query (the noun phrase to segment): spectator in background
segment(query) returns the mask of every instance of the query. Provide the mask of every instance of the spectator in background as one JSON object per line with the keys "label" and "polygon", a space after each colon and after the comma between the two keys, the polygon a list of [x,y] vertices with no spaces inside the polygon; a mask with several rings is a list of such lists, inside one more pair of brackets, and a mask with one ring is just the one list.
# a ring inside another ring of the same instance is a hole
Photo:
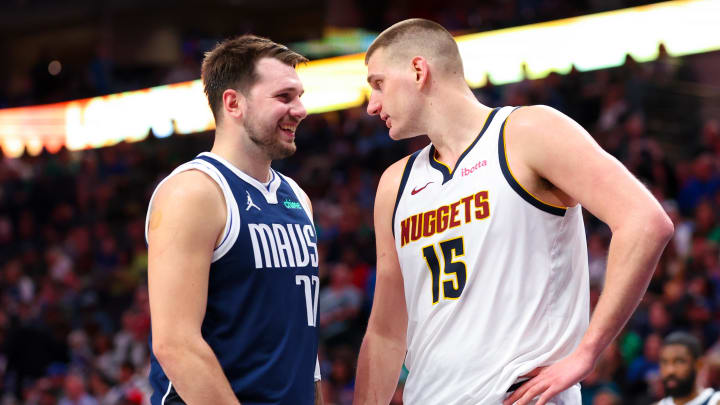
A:
{"label": "spectator in background", "polygon": [[120,387],[115,387],[115,381],[98,371],[93,371],[90,376],[90,390],[98,401],[98,405],[115,405],[122,399],[122,391]]}
{"label": "spectator in background", "polygon": [[684,332],[674,332],[666,337],[662,344],[660,355],[660,372],[666,397],[661,400],[657,405],[680,405],[691,404],[716,405],[720,400],[720,394],[711,388],[700,390],[696,383],[697,371],[699,367],[699,359],[701,355],[701,346],[697,339],[691,335]]}
{"label": "spectator in background", "polygon": [[320,293],[320,330],[321,338],[330,347],[344,342],[349,343],[357,339],[352,328],[353,324],[361,308],[363,297],[362,292],[352,284],[351,271],[344,262],[333,265],[330,276],[330,285]]}
{"label": "spectator in background", "polygon": [[87,393],[85,381],[81,375],[74,374],[70,374],[66,376],[64,384],[64,394],[58,403],[58,405],[98,405],[97,400],[91,395]]}
{"label": "spectator in background", "polygon": [[595,404],[596,398],[604,392],[608,392],[616,394],[620,393],[620,386],[615,382],[623,379],[622,358],[619,345],[616,341],[609,345],[607,349],[603,352],[598,360],[595,368],[582,382],[581,388],[582,398],[582,405],[588,405]]}
{"label": "spectator in background", "polygon": [[642,392],[646,390],[646,387],[650,386],[653,380],[659,373],[658,357],[662,339],[658,334],[652,333],[645,340],[643,351],[643,355],[635,358],[629,366],[627,377],[630,383],[638,387],[638,391]]}
{"label": "spectator in background", "polygon": [[604,389],[596,395],[591,405],[621,405],[622,403],[620,396],[615,392],[608,389]]}
{"label": "spectator in background", "polygon": [[720,188],[720,179],[713,155],[708,153],[704,153],[695,160],[692,167],[692,173],[685,183],[680,191],[679,198],[679,202],[681,210],[685,215],[692,213],[703,198],[712,198]]}

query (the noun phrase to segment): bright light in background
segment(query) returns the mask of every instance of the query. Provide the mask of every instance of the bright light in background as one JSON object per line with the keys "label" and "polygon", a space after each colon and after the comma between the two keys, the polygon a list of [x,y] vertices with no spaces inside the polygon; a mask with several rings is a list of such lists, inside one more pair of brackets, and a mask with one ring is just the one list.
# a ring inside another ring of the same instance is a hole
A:
{"label": "bright light in background", "polygon": [[[566,75],[574,66],[581,71],[609,68],[621,65],[629,53],[638,63],[657,59],[659,46],[663,43],[670,57],[720,50],[720,0],[687,0],[668,2],[603,13],[457,37],[467,80],[471,87],[484,86],[488,80],[497,85],[546,77],[551,71]],[[0,110],[0,145],[5,156],[16,157],[27,151],[32,154],[40,153],[42,147],[54,154],[64,143],[71,150],[112,145],[122,141],[141,141],[151,132],[159,138],[214,129],[214,121],[199,80],[58,104]],[[369,94],[363,53],[314,61],[297,68],[306,91],[302,99],[310,114],[361,106]],[[47,71],[61,73],[60,61],[52,61]]]}

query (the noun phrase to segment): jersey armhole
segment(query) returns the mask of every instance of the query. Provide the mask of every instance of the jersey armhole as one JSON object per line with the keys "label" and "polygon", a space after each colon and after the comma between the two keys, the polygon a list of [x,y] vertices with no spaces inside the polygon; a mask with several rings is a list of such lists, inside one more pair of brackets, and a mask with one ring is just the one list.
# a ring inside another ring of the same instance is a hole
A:
{"label": "jersey armhole", "polygon": [[395,223],[396,214],[404,189],[406,185],[415,160],[419,154],[424,148],[415,152],[411,155],[409,157],[404,168],[397,194],[396,199],[394,206],[391,224],[394,238],[396,236]]}
{"label": "jersey armhole", "polygon": [[222,191],[226,206],[226,222],[223,231],[220,243],[214,248],[212,260],[213,263],[222,258],[230,249],[234,244],[239,234],[241,220],[238,207],[232,192],[226,180],[219,170],[206,161],[200,159],[196,159],[180,166],[158,184],[151,197],[148,207],[145,224],[145,235],[146,243],[149,243],[148,235],[150,214],[152,209],[152,203],[160,187],[168,180],[172,177],[180,173],[190,170],[198,170],[204,173],[215,182],[216,182]]}
{"label": "jersey armhole", "polygon": [[521,107],[514,107],[508,114],[503,121],[499,131],[498,144],[498,159],[503,176],[512,189],[524,200],[535,207],[545,212],[559,216],[564,216],[568,207],[562,207],[544,202],[529,192],[526,188],[522,186],[512,173],[507,156],[505,140],[505,133],[506,125],[509,119],[509,114]]}

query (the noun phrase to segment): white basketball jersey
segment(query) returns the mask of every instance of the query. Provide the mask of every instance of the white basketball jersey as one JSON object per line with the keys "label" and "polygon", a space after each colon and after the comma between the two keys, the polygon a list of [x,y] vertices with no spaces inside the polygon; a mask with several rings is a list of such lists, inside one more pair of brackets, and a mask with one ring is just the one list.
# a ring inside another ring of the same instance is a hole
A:
{"label": "white basketball jersey", "polygon": [[[567,208],[550,205],[535,198],[514,179],[507,163],[503,134],[506,120],[513,107],[494,109],[477,138],[460,157],[453,171],[435,159],[435,149],[431,144],[412,155],[408,161],[399,188],[393,222],[396,247],[404,281],[408,320],[406,364],[409,374],[404,391],[405,404],[500,404],[509,388],[518,377],[536,368],[557,362],[575,349],[587,328],[589,315],[588,263],[584,228],[580,205]],[[575,401],[560,400],[567,405]]]}
{"label": "white basketball jersey", "polygon": [[[706,388],[696,397],[684,405],[717,405],[720,401],[720,392],[717,392],[711,388]],[[674,401],[671,397],[667,397],[658,402],[658,405],[675,405]]]}

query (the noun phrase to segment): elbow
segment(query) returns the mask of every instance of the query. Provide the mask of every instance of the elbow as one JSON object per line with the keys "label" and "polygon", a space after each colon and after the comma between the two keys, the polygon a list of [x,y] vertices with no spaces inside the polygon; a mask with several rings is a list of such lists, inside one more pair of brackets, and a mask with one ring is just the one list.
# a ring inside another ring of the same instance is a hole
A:
{"label": "elbow", "polygon": [[660,238],[665,244],[671,239],[674,233],[674,225],[670,218],[664,211],[660,211],[655,225],[659,240]]}
{"label": "elbow", "polygon": [[152,350],[154,355],[164,368],[166,361],[173,357],[173,353],[176,351],[174,345],[168,341],[159,339],[153,335],[152,344]]}
{"label": "elbow", "polygon": [[174,367],[175,363],[181,358],[183,352],[187,352],[187,347],[183,350],[183,346],[177,339],[167,338],[158,338],[153,335],[152,346],[153,354],[166,372]]}
{"label": "elbow", "polygon": [[672,237],[674,232],[674,225],[663,209],[658,206],[641,210],[628,211],[625,216],[623,222],[616,227],[610,226],[614,235],[617,232],[623,233],[636,240],[644,242],[660,248],[664,247]]}
{"label": "elbow", "polygon": [[654,210],[647,220],[645,230],[646,228],[647,235],[651,240],[655,240],[659,245],[665,246],[673,236],[674,232],[674,225],[666,213],[662,209],[658,208],[657,210]]}

